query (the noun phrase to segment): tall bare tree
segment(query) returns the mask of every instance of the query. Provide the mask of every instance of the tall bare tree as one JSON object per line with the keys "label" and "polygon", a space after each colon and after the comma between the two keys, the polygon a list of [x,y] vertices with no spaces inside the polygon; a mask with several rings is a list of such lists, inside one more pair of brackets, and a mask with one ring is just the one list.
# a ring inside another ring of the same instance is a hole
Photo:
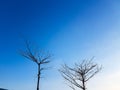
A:
{"label": "tall bare tree", "polygon": [[88,60],[83,60],[82,63],[76,64],[75,62],[75,66],[72,68],[65,64],[61,66],[63,67],[59,70],[63,78],[69,82],[69,87],[70,87],[74,90],[77,88],[84,90],[86,90],[86,82],[90,79],[101,70],[101,67],[98,66],[98,64],[92,62],[92,60],[86,61]]}
{"label": "tall bare tree", "polygon": [[34,64],[35,62],[38,67],[38,71],[37,80],[37,90],[39,90],[39,86],[41,77],[41,74],[43,70],[48,69],[44,66],[47,66],[45,64],[51,63],[50,62],[51,55],[49,53],[45,53],[41,51],[37,50],[34,49],[30,47],[30,43],[27,41],[25,41],[26,45],[26,50],[24,51],[20,51],[20,54],[26,58],[34,62]]}

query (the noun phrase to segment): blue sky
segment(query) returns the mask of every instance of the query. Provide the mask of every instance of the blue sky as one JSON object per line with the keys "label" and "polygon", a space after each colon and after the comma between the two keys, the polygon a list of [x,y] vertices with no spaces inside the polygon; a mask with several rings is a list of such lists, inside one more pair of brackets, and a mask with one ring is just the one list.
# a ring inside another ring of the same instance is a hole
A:
{"label": "blue sky", "polygon": [[[42,79],[41,84],[41,90],[50,90],[48,89],[57,90],[67,90],[71,89],[65,84],[65,82],[60,75],[58,71],[57,71],[61,64],[66,63],[69,65],[73,65],[74,62],[79,62],[83,59],[89,59],[95,55],[95,62],[103,65],[104,69],[89,82],[88,87],[91,90],[120,90],[119,82],[120,80],[120,51],[120,11],[119,13],[120,7],[120,0],[1,0],[0,3],[0,62],[0,87],[7,88],[10,90],[31,90],[35,89],[36,85],[36,65],[32,62],[19,55],[18,51],[21,49],[24,49],[24,42],[23,37],[28,38],[29,40],[43,49],[48,50],[54,55],[53,62],[49,65],[53,67],[44,73],[45,78]],[[94,85],[96,87],[90,87]],[[97,83],[93,81],[99,82]]]}

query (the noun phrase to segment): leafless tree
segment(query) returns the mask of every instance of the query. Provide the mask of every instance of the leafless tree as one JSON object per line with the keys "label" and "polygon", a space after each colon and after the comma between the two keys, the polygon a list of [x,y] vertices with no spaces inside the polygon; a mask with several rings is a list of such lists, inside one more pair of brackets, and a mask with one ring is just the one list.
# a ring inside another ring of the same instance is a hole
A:
{"label": "leafless tree", "polygon": [[101,67],[98,66],[98,64],[92,62],[92,60],[87,61],[89,60],[83,60],[82,63],[77,64],[77,63],[74,64],[76,65],[72,68],[65,64],[61,66],[63,67],[59,70],[63,78],[68,81],[70,85],[68,86],[70,87],[74,90],[77,88],[84,90],[86,90],[86,82],[90,79],[97,73],[101,70]]}
{"label": "leafless tree", "polygon": [[38,67],[38,71],[37,80],[37,90],[39,90],[39,86],[41,77],[41,74],[43,70],[48,69],[44,66],[47,66],[45,64],[51,63],[50,62],[51,55],[49,53],[45,53],[41,51],[37,50],[32,50],[34,49],[30,47],[30,43],[27,41],[25,41],[26,45],[26,50],[24,51],[20,51],[20,54],[26,58],[34,62],[35,62]]}

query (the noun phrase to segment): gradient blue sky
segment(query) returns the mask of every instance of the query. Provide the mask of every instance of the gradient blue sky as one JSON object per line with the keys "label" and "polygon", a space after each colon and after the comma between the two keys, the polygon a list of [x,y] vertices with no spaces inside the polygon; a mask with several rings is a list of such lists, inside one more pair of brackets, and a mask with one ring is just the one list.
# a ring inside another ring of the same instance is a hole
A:
{"label": "gradient blue sky", "polygon": [[35,90],[36,84],[36,70],[37,68],[35,64],[19,55],[18,51],[24,48],[24,43],[23,36],[28,39],[35,44],[36,44],[41,48],[49,51],[54,54],[53,61],[50,65],[52,69],[44,73],[44,77],[41,82],[41,90],[68,90],[71,89],[67,86],[57,70],[63,62],[69,65],[73,65],[74,62],[79,62],[83,59],[89,59],[95,55],[95,62],[103,65],[103,69],[100,74],[96,75],[94,79],[89,82],[88,86],[89,90],[120,90],[120,85],[119,87],[120,79],[120,0],[0,0],[0,87],[7,88],[10,90]]}

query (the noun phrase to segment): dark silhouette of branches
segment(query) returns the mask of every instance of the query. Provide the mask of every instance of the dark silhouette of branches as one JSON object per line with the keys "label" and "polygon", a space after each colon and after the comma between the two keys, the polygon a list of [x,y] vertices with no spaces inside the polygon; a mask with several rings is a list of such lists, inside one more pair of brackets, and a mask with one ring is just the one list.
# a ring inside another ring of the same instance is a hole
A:
{"label": "dark silhouette of branches", "polygon": [[93,63],[92,60],[86,61],[88,60],[83,60],[82,63],[77,64],[77,63],[74,64],[76,65],[72,68],[66,65],[67,64],[62,65],[62,68],[59,70],[63,78],[70,83],[69,87],[70,87],[74,90],[75,90],[75,87],[79,88],[83,90],[86,90],[86,82],[90,79],[101,70],[101,67],[98,66],[98,64]]}
{"label": "dark silhouette of branches", "polygon": [[46,64],[50,63],[51,59],[50,61],[51,55],[48,53],[47,53],[37,50],[37,51],[32,49],[30,46],[30,43],[27,41],[25,41],[26,45],[26,50],[25,51],[21,51],[20,54],[24,57],[36,63],[38,67],[38,71],[37,80],[37,90],[39,90],[39,86],[40,82],[41,74],[43,70],[48,69],[45,67],[45,63]]}

